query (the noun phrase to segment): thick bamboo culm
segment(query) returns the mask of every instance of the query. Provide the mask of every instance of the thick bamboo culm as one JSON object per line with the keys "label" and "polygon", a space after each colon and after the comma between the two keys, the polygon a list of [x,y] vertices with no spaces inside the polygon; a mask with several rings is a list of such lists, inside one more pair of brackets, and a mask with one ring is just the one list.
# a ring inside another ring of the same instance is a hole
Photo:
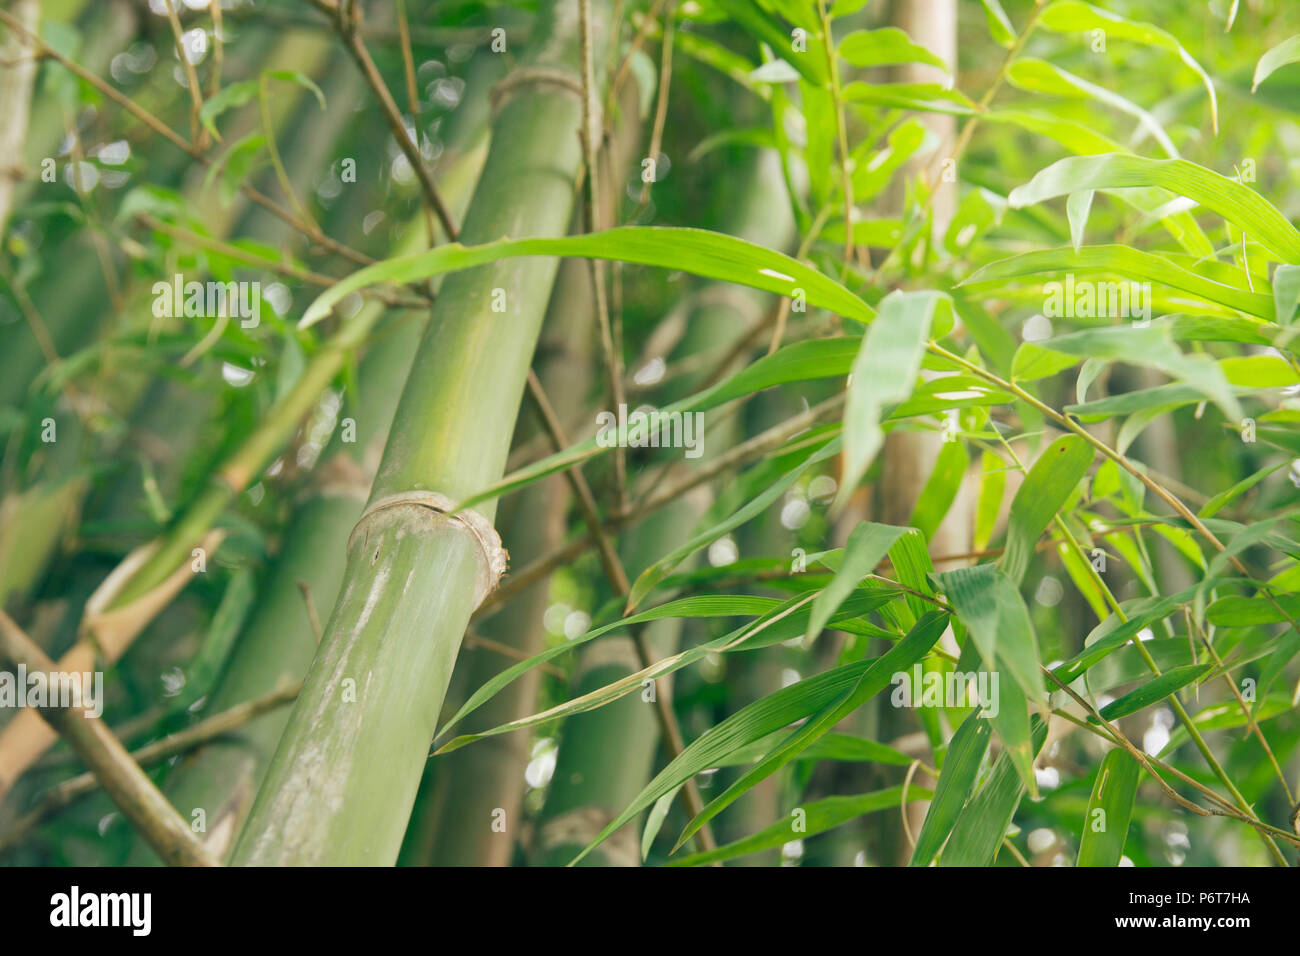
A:
{"label": "thick bamboo culm", "polygon": [[[497,480],[503,472],[527,374],[556,271],[555,260],[531,258],[483,266],[450,276],[444,284],[397,412],[367,511],[352,534],[341,596],[325,630],[324,639],[238,845],[233,861],[248,864],[391,864],[396,859],[455,658],[470,614],[502,570],[504,555],[490,530],[495,504],[452,518],[437,511]],[[536,27],[536,51],[498,90],[489,157],[460,233],[467,245],[511,235],[560,236],[569,227],[581,158],[577,133],[582,113],[578,21],[573,3],[546,4]],[[609,11],[597,4],[602,26]]]}

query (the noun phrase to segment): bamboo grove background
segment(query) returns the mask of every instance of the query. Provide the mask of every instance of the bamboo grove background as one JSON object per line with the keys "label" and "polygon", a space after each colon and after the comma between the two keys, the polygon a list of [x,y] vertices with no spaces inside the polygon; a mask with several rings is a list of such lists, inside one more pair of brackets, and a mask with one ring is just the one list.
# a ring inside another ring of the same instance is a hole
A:
{"label": "bamboo grove background", "polygon": [[[832,0],[538,0],[534,2],[9,0],[0,6],[0,652],[6,669],[103,672],[104,714],[0,707],[0,860],[7,864],[796,865],[1296,865],[1300,836],[1300,571],[1297,307],[1300,302],[1300,7],[1282,0]],[[619,433],[613,446],[596,438],[599,413],[647,406],[703,421],[698,456]],[[171,279],[260,284],[259,320],[157,307]],[[1050,307],[1052,287],[1145,290],[1148,311]],[[957,673],[996,676],[994,705],[925,691]]]}

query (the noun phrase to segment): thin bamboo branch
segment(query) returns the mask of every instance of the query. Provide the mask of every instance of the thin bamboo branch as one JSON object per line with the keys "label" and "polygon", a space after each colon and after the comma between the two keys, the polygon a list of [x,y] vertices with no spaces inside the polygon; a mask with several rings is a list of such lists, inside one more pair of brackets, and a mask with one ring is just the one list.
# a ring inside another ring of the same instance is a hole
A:
{"label": "thin bamboo branch", "polygon": [[[586,198],[585,215],[587,232],[597,232],[601,227],[599,198],[600,194],[598,157],[601,139],[595,88],[595,74],[592,31],[591,0],[578,0],[579,31],[582,95],[582,121],[580,137],[583,152]],[[610,399],[616,409],[626,403],[620,335],[616,335],[612,326],[605,285],[605,262],[599,259],[590,259],[589,264],[599,335],[604,361]],[[614,482],[617,502],[621,510],[626,501],[627,487],[626,452],[621,446],[614,449]]]}
{"label": "thin bamboo branch", "polygon": [[[657,166],[662,144],[663,132],[666,121],[671,83],[672,62],[676,15],[676,0],[670,0],[664,15],[664,24],[661,47],[661,57],[657,104],[648,153],[652,166],[656,170],[655,181],[658,177]],[[650,181],[643,181],[639,202],[642,207],[646,206],[650,199]]]}
{"label": "thin bamboo branch", "polygon": [[173,34],[175,53],[180,61],[186,77],[186,88],[191,101],[190,123],[191,127],[190,138],[201,149],[207,148],[207,132],[200,124],[200,116],[203,105],[203,97],[196,71],[184,47],[183,32],[177,11],[177,4],[169,1],[164,4]]}
{"label": "thin bamboo branch", "polygon": [[450,241],[458,241],[459,232],[413,136],[418,138],[417,115],[412,116],[413,129],[408,131],[399,109],[368,51],[361,28],[360,5],[352,4],[351,16],[347,16],[339,5],[331,0],[310,0],[317,9],[332,17],[347,50],[356,63],[373,94],[389,126],[395,141],[407,159],[420,184],[427,204],[437,217]]}

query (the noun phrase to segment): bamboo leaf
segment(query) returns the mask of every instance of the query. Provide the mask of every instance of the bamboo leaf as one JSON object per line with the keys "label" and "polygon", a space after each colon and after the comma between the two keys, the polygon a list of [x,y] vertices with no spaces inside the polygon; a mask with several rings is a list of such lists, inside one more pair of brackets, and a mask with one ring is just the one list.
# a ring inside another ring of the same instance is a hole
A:
{"label": "bamboo leaf", "polygon": [[623,812],[619,814],[573,862],[575,863],[655,801],[696,774],[717,765],[738,749],[777,731],[816,712],[857,684],[864,673],[878,662],[878,658],[845,665],[800,681],[753,702],[712,727],[694,741],[652,780]]}
{"label": "bamboo leaf", "polygon": [[814,599],[805,637],[805,641],[811,641],[820,633],[835,612],[863,578],[874,570],[900,536],[911,531],[910,529],[862,521],[849,536],[841,563],[829,585]]}
{"label": "bamboo leaf", "polygon": [[1052,443],[1029,470],[1011,505],[1006,549],[998,565],[1015,585],[1022,582],[1040,537],[1087,473],[1093,459],[1093,450],[1087,442],[1075,435],[1066,435]]}
{"label": "bamboo leaf", "polygon": [[1275,321],[1281,326],[1290,326],[1295,318],[1297,307],[1300,303],[1300,266],[1282,265],[1275,270],[1272,282],[1275,311]]}
{"label": "bamboo leaf", "polygon": [[905,63],[926,63],[950,73],[948,65],[942,59],[914,41],[902,30],[894,26],[871,30],[860,30],[850,33],[841,40],[838,50],[839,55],[855,67],[864,68]]}
{"label": "bamboo leaf", "polygon": [[1001,5],[1000,0],[981,0],[990,34],[993,40],[1000,45],[1007,48],[1013,46],[1016,39],[1016,33],[1012,24]]}
{"label": "bamboo leaf", "polygon": [[[1149,681],[1140,687],[1106,705],[1099,712],[1108,722],[1130,715],[1164,699],[1184,687],[1194,682],[1209,670],[1210,664],[1192,664],[1174,668]],[[1090,720],[1096,720],[1090,716]]]}
{"label": "bamboo leaf", "polygon": [[1118,648],[1128,643],[1143,629],[1149,627],[1166,618],[1194,597],[1195,588],[1189,588],[1171,595],[1157,598],[1147,598],[1122,603],[1126,622],[1114,614],[1100,623],[1085,639],[1085,648],[1073,657],[1053,669],[1053,673],[1062,683],[1070,684],[1101,660]]}
{"label": "bamboo leaf", "polygon": [[1012,190],[1008,200],[1013,208],[1020,208],[1085,189],[1112,189],[1155,186],[1189,198],[1214,211],[1246,232],[1283,262],[1300,263],[1300,233],[1278,209],[1249,187],[1197,164],[1181,159],[1156,160],[1132,155],[1110,154],[1065,158],[1043,169],[1026,184]]}
{"label": "bamboo leaf", "polygon": [[990,723],[975,710],[962,723],[952,738],[936,785],[934,798],[928,809],[909,862],[909,866],[928,866],[938,854],[975,786],[980,766],[991,739],[992,729]]}
{"label": "bamboo leaf", "polygon": [[951,312],[951,299],[941,292],[894,292],[881,301],[879,313],[864,337],[854,365],[844,417],[845,471],[835,505],[842,509],[883,443],[883,432],[880,425],[885,404],[903,402],[912,392],[920,369],[922,353],[933,323],[941,311]]}
{"label": "bamboo leaf", "polygon": [[703,825],[740,797],[793,759],[815,741],[891,683],[895,675],[904,671],[931,649],[947,627],[948,615],[938,611],[932,611],[921,618],[908,634],[861,675],[854,685],[787,736],[780,744],[748,770],[719,796],[710,802],[684,829],[675,846],[680,847]]}
{"label": "bamboo leaf", "polygon": [[1151,114],[1127,98],[1090,82],[1053,64],[1031,57],[1020,57],[1008,69],[1008,81],[1019,89],[1070,98],[1090,98],[1132,117],[1155,138],[1163,151],[1170,157],[1177,157],[1179,152],[1164,129]]}
{"label": "bamboo leaf", "polygon": [[435,737],[440,737],[506,686],[528,671],[604,634],[636,624],[667,618],[704,618],[759,615],[765,614],[782,602],[770,598],[728,595],[703,595],[677,599],[640,613],[591,630],[561,645],[549,648],[504,670],[475,691],[456,713],[439,729]]}
{"label": "bamboo leaf", "polygon": [[1012,578],[996,565],[984,564],[937,574],[943,591],[975,641],[987,666],[993,671],[1000,660],[1007,664],[1014,678],[1033,702],[1042,703],[1045,699],[1037,643],[1027,609]]}
{"label": "bamboo leaf", "polygon": [[956,115],[973,115],[976,111],[974,103],[960,91],[931,83],[882,83],[871,84],[860,81],[854,81],[843,88],[842,96],[848,103]]}
{"label": "bamboo leaf", "polygon": [[1244,627],[1282,622],[1300,615],[1300,595],[1290,594],[1278,594],[1273,596],[1280,609],[1262,598],[1232,595],[1221,598],[1210,605],[1206,611],[1207,620],[1212,624],[1223,627]]}
{"label": "bamboo leaf", "polygon": [[917,529],[927,541],[933,540],[936,532],[946,517],[960,489],[970,462],[969,455],[963,441],[944,441],[936,460],[935,465],[930,477],[922,489],[910,519],[910,524]]}
{"label": "bamboo leaf", "polygon": [[1236,483],[1230,488],[1213,496],[1198,512],[1198,517],[1203,518],[1211,517],[1265,478],[1282,468],[1288,466],[1289,462],[1281,462],[1262,469]]}
{"label": "bamboo leaf", "polygon": [[1288,38],[1281,43],[1268,50],[1258,61],[1252,79],[1251,93],[1254,93],[1262,82],[1278,69],[1289,64],[1300,61],[1300,34]]}
{"label": "bamboo leaf", "polygon": [[627,599],[627,610],[632,610],[685,558],[758,515],[787,490],[807,467],[838,452],[839,442],[833,441],[815,452],[729,516],[701,532],[644,570],[633,583]]}
{"label": "bamboo leaf", "polygon": [[[987,866],[993,863],[1025,789],[1009,755],[1005,751],[997,760],[986,782],[961,812],[939,861],[940,866]],[[1033,717],[1031,732],[1031,759],[1041,748],[1046,738],[1046,724],[1037,717]]]}
{"label": "bamboo leaf", "polygon": [[216,119],[230,109],[244,105],[257,95],[258,85],[256,80],[228,84],[215,95],[205,100],[199,114],[201,125],[217,139],[221,140],[215,124]]}
{"label": "bamboo leaf", "polygon": [[794,829],[794,819],[782,819],[751,835],[708,851],[669,861],[669,867],[702,866],[782,846],[788,843],[828,831],[868,813],[900,807],[904,799],[911,802],[929,799],[933,794],[926,788],[914,784],[905,790],[901,785],[861,795],[826,797],[795,809],[803,811],[800,828]]}
{"label": "bamboo leaf", "polygon": [[975,524],[972,542],[972,547],[976,550],[983,550],[992,538],[1000,511],[1006,483],[1006,467],[996,455],[985,451],[981,456],[981,480],[976,507]]}
{"label": "bamboo leaf", "polygon": [[1098,772],[1084,821],[1077,860],[1077,866],[1119,866],[1122,857],[1141,771],[1139,764],[1126,750],[1115,748],[1107,753]]}
{"label": "bamboo leaf", "polygon": [[1002,739],[1006,752],[1026,785],[1036,795],[1036,784],[1033,772],[1033,752],[1030,747],[1029,702],[1041,703],[1045,701],[1037,644],[1029,614],[1014,583],[992,563],[948,572],[938,577],[948,598],[978,649],[987,669],[994,674],[1009,672],[1013,681],[999,681],[996,698],[990,711],[990,719]]}
{"label": "bamboo leaf", "polygon": [[313,94],[322,110],[326,110],[326,101],[323,91],[310,77],[298,70],[286,69],[268,70],[266,74],[270,78],[300,86]]}
{"label": "bamboo leaf", "polygon": [[1070,227],[1072,248],[1078,253],[1082,244],[1095,192],[1091,190],[1084,190],[1070,194],[1067,200],[1067,216]]}
{"label": "bamboo leaf", "polygon": [[[858,351],[858,340],[851,336],[794,343],[758,360],[718,385],[660,409],[662,419],[673,414],[707,410],[775,385],[847,374]],[[509,493],[550,475],[607,452],[612,445],[600,443],[593,437],[516,471],[458,503],[457,508],[462,509]]]}
{"label": "bamboo leaf", "polygon": [[1057,32],[1081,32],[1101,29],[1107,37],[1117,37],[1176,52],[1182,62],[1200,77],[1209,97],[1213,131],[1218,132],[1217,97],[1213,82],[1203,68],[1172,35],[1150,24],[1131,20],[1079,0],[1057,0],[1043,10],[1039,21],[1042,26]]}
{"label": "bamboo leaf", "polygon": [[1024,342],[1018,348],[1013,359],[1011,371],[1013,380],[1018,382],[1035,380],[1052,376],[1079,363],[1080,359],[1074,355],[1057,351],[1033,342]]}
{"label": "bamboo leaf", "polygon": [[665,794],[656,802],[647,815],[641,842],[641,857],[643,862],[648,856],[649,851],[666,818],[672,802],[680,790],[680,786]]}
{"label": "bamboo leaf", "polygon": [[858,321],[869,322],[874,312],[866,303],[839,284],[792,258],[734,237],[698,229],[670,227],[624,227],[572,237],[505,239],[470,247],[456,243],[440,246],[427,252],[388,259],[363,268],[330,287],[308,306],[298,326],[306,329],[329,314],[331,308],[349,293],[383,282],[407,283],[508,258],[537,255],[598,258],[679,270],[707,278],[736,283],[792,297],[802,290],[808,303]]}
{"label": "bamboo leaf", "polygon": [[[1205,707],[1192,718],[1199,732],[1231,730],[1246,726],[1250,719],[1262,722],[1294,710],[1298,703],[1287,693],[1272,693],[1257,700],[1249,719],[1235,699],[1219,702]],[[1165,757],[1190,740],[1186,727],[1180,724],[1171,732],[1169,740],[1158,756]],[[1261,680],[1261,687],[1265,686]]]}
{"label": "bamboo leaf", "polygon": [[1220,283],[1184,269],[1166,257],[1120,245],[1083,246],[1076,252],[1070,246],[1021,254],[987,264],[963,281],[960,286],[976,286],[1045,273],[1058,275],[1064,272],[1112,274],[1165,286],[1183,291],[1209,302],[1214,303],[1271,321],[1274,315],[1273,297]]}

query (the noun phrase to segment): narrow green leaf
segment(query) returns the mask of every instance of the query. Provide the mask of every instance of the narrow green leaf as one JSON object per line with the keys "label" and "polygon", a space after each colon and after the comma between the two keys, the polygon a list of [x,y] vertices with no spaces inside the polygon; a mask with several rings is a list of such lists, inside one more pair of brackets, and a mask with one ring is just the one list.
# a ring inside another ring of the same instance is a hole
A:
{"label": "narrow green leaf", "polygon": [[677,847],[683,845],[698,829],[741,796],[793,759],[806,748],[891,683],[895,675],[906,670],[932,648],[947,627],[949,615],[933,610],[922,617],[907,635],[863,673],[855,684],[792,732],[773,750],[749,769],[720,795],[712,800],[684,829],[677,842]]}
{"label": "narrow green leaf", "polygon": [[641,842],[641,858],[643,862],[648,856],[650,848],[662,827],[672,803],[681,788],[680,786],[665,794],[656,802],[647,815]]}
{"label": "narrow green leaf", "polygon": [[[1011,279],[1044,274],[1059,275],[1063,273],[1115,275],[1176,289],[1214,303],[1271,321],[1274,314],[1273,297],[1218,282],[1182,268],[1166,257],[1120,245],[1083,246],[1077,252],[1069,246],[1026,253],[993,262],[979,269],[961,283],[961,287],[973,287]],[[1130,299],[1127,318],[1146,318],[1133,304]],[[1116,288],[1115,293],[1144,291]],[[1068,298],[1062,301],[1071,311],[1075,311]],[[1088,311],[1097,312],[1096,303]]]}
{"label": "narrow green leaf", "polygon": [[1037,793],[1033,771],[1028,704],[1046,701],[1041,673],[1037,643],[1028,611],[1014,583],[993,563],[937,574],[940,584],[979,651],[987,670],[994,675],[1010,673],[1012,681],[1000,680],[989,716],[1019,774],[1032,793]]}
{"label": "narrow green leaf", "polygon": [[1007,474],[1007,466],[994,454],[985,451],[981,456],[981,481],[976,508],[975,525],[972,542],[973,549],[978,551],[986,548],[995,530],[1005,489]]}
{"label": "narrow green leaf", "polygon": [[1290,326],[1294,320],[1297,308],[1300,303],[1300,266],[1283,264],[1279,266],[1274,273],[1272,284],[1275,309],[1275,321],[1281,326]]}
{"label": "narrow green leaf", "polygon": [[1118,648],[1128,643],[1143,629],[1152,626],[1168,617],[1195,596],[1195,588],[1190,588],[1159,598],[1146,598],[1121,603],[1127,621],[1121,621],[1118,616],[1112,615],[1100,623],[1085,639],[1085,648],[1073,657],[1053,669],[1053,673],[1062,683],[1071,684],[1098,662]]}
{"label": "narrow green leaf", "polygon": [[632,610],[685,558],[758,515],[787,490],[807,467],[838,452],[839,442],[834,441],[816,451],[770,486],[723,520],[704,530],[644,570],[633,583],[627,599],[627,610]]}
{"label": "narrow green leaf", "polygon": [[1076,254],[1080,250],[1083,240],[1095,192],[1091,190],[1083,190],[1070,194],[1067,200],[1067,217],[1069,222],[1071,234],[1071,242]]}
{"label": "narrow green leaf", "polygon": [[1250,187],[1197,164],[1181,159],[1156,160],[1124,154],[1067,157],[1043,169],[1026,184],[1014,189],[1009,196],[1011,207],[1019,208],[1085,189],[1112,189],[1153,186],[1187,197],[1220,214],[1278,256],[1282,262],[1300,263],[1300,233],[1280,211]]}
{"label": "narrow green leaf", "polygon": [[1253,73],[1251,92],[1254,93],[1262,82],[1279,68],[1295,62],[1300,61],[1300,34],[1288,38],[1281,43],[1268,50],[1259,60]]}
{"label": "narrow green leaf", "polygon": [[981,763],[991,741],[992,731],[990,723],[975,710],[962,723],[951,740],[935,789],[935,796],[928,809],[909,863],[910,866],[929,866],[947,839],[963,807],[974,789]]}
{"label": "narrow green leaf", "polygon": [[948,72],[949,68],[945,61],[914,41],[902,30],[895,27],[886,27],[878,29],[854,31],[843,38],[838,49],[838,54],[853,66],[863,68],[905,63],[926,63]]}
{"label": "narrow green leaf", "polygon": [[1021,583],[1032,559],[1039,538],[1086,474],[1093,459],[1093,447],[1076,435],[1067,435],[1058,439],[1045,449],[1027,474],[1011,505],[1006,549],[998,565],[1016,586]]}
{"label": "narrow green leaf", "polygon": [[1024,342],[1017,349],[1012,363],[1011,376],[1015,382],[1031,381],[1052,376],[1079,363],[1079,357],[1030,342]]}
{"label": "narrow green leaf", "polygon": [[1193,664],[1174,668],[1152,679],[1143,685],[1108,704],[1099,711],[1100,715],[1109,722],[1135,713],[1166,698],[1180,689],[1194,682],[1210,668],[1209,664]]}
{"label": "narrow green leaf", "polygon": [[696,774],[716,766],[733,752],[816,712],[858,684],[863,674],[877,663],[879,658],[848,664],[800,681],[753,702],[712,727],[694,741],[650,782],[623,812],[619,814],[575,860],[580,859],[658,799]]}
{"label": "narrow green leaf", "polygon": [[1289,617],[1294,618],[1300,616],[1300,595],[1290,594],[1279,594],[1274,597],[1281,610],[1260,596],[1247,597],[1232,595],[1221,598],[1210,605],[1206,612],[1207,620],[1212,624],[1223,627],[1244,627],[1283,622]]}
{"label": "narrow green leaf", "polygon": [[1070,98],[1090,98],[1132,117],[1153,136],[1167,156],[1178,157],[1178,150],[1160,123],[1146,110],[1124,97],[1105,88],[1092,83],[1049,62],[1029,57],[1021,57],[1014,62],[1008,72],[1008,80],[1019,89]]}
{"label": "narrow green leaf", "polygon": [[286,69],[268,70],[266,75],[278,81],[299,85],[313,94],[322,110],[326,110],[326,101],[323,91],[310,77],[298,70]]}
{"label": "narrow green leaf", "polygon": [[[1193,716],[1193,722],[1201,733],[1212,731],[1231,730],[1246,726],[1248,719],[1236,700],[1232,699],[1209,705]],[[1261,722],[1293,711],[1298,704],[1290,693],[1275,693],[1258,698],[1249,718]],[[1164,758],[1189,741],[1190,737],[1185,726],[1180,724],[1170,733],[1170,739],[1158,756]],[[1297,642],[1291,642],[1291,649],[1293,653]]]}
{"label": "narrow green leaf", "polygon": [[[933,794],[926,788],[914,785],[905,789],[901,785],[861,795],[827,797],[796,808],[788,819],[782,819],[751,835],[711,850],[670,861],[667,865],[671,867],[702,866],[774,848],[830,830],[868,813],[901,807],[904,797],[910,802],[928,800]],[[794,816],[802,809],[803,815]]]}
{"label": "narrow green leaf", "polygon": [[1213,496],[1198,512],[1198,517],[1203,518],[1211,517],[1238,497],[1267,477],[1282,468],[1288,466],[1290,462],[1280,462],[1260,470],[1236,483],[1230,488]]}
{"label": "narrow green leaf", "polygon": [[215,123],[216,119],[228,110],[246,104],[257,94],[258,86],[257,81],[243,81],[229,84],[221,89],[217,94],[204,101],[199,113],[199,119],[204,128],[220,142],[220,138]]}
{"label": "narrow green leaf", "polygon": [[835,612],[863,578],[874,570],[900,536],[911,531],[911,529],[862,521],[850,534],[840,566],[829,584],[814,600],[804,640],[810,641],[819,635]]}
{"label": "narrow green leaf", "polygon": [[1140,765],[1126,750],[1115,748],[1107,753],[1097,774],[1084,821],[1077,860],[1077,866],[1106,867],[1119,866],[1122,857],[1141,771]]}
{"label": "narrow green leaf", "polygon": [[962,485],[970,461],[968,452],[963,442],[954,440],[943,442],[932,472],[918,498],[909,523],[918,530],[927,541],[933,540],[935,533],[947,515]]}
{"label": "narrow green leaf", "polygon": [[981,0],[984,10],[986,20],[992,39],[1001,46],[1008,48],[1012,47],[1017,37],[1013,25],[998,0]]}
{"label": "narrow green leaf", "polygon": [[530,670],[607,633],[636,624],[667,618],[704,618],[760,615],[768,613],[782,602],[772,598],[729,595],[699,595],[671,601],[633,616],[591,630],[563,644],[552,647],[505,669],[475,691],[456,713],[435,733],[435,739],[441,736],[506,686]]}
{"label": "narrow green leaf", "polygon": [[[961,812],[940,858],[939,866],[987,866],[993,863],[1025,789],[1008,753],[1004,752],[997,760],[986,782]],[[1041,748],[1046,738],[1046,724],[1036,716],[1032,719],[1031,738],[1031,759]]]}
{"label": "narrow green leaf", "polygon": [[976,111],[974,103],[962,92],[933,83],[870,83],[855,81],[844,87],[842,94],[845,101],[855,105],[864,105],[957,115],[973,115]]}
{"label": "narrow green leaf", "polygon": [[1079,0],[1057,0],[1043,10],[1039,23],[1045,28],[1059,32],[1079,32],[1102,30],[1107,38],[1117,37],[1168,50],[1177,54],[1181,61],[1201,79],[1209,98],[1213,131],[1218,134],[1217,96],[1213,82],[1203,68],[1172,35],[1150,24],[1131,20]]}
{"label": "narrow green leaf", "polygon": [[882,445],[885,437],[880,425],[885,405],[905,400],[913,392],[932,321],[940,309],[951,311],[951,300],[946,294],[935,292],[894,292],[881,301],[878,314],[863,339],[854,365],[844,417],[845,468],[835,507],[843,508]]}
{"label": "narrow green leaf", "polygon": [[572,237],[505,239],[470,247],[453,242],[422,253],[388,259],[363,268],[330,287],[308,306],[298,326],[305,328],[324,318],[335,304],[350,293],[381,282],[408,283],[506,258],[529,256],[591,257],[675,269],[717,280],[728,281],[791,297],[802,291],[808,303],[857,321],[868,322],[874,313],[868,305],[839,284],[793,258],[731,236],[692,228],[637,226]]}

